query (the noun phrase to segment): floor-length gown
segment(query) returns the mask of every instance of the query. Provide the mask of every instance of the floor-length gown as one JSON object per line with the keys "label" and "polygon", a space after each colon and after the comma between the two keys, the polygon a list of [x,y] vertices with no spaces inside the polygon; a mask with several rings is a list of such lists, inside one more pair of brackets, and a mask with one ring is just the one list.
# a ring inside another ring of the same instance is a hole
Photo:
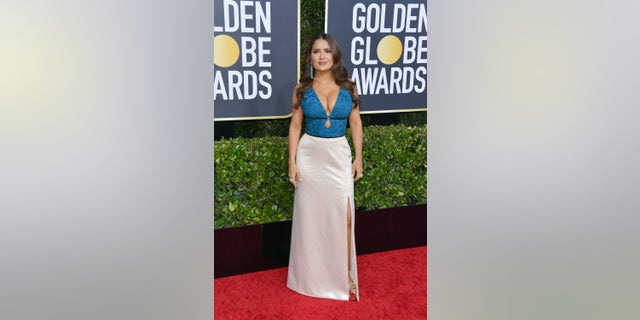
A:
{"label": "floor-length gown", "polygon": [[[341,89],[334,107],[330,114],[330,127],[326,128],[327,115],[313,89],[309,88],[303,99],[302,106],[306,123],[306,132],[299,141],[296,156],[296,163],[302,179],[295,191],[293,213],[291,245],[287,283],[287,287],[299,293],[314,297],[341,300],[349,300],[350,283],[355,290],[355,296],[359,301],[359,292],[355,248],[354,181],[351,170],[352,158],[350,147],[344,135],[347,119],[352,109],[352,98],[345,89]],[[350,232],[348,232],[348,219],[350,219]]]}

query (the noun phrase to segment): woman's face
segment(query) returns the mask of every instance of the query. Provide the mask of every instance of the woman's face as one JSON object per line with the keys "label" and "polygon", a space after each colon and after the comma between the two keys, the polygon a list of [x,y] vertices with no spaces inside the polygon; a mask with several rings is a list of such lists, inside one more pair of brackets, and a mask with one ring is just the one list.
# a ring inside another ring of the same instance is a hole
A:
{"label": "woman's face", "polygon": [[311,54],[311,63],[313,67],[316,71],[323,71],[330,70],[333,64],[333,56],[331,48],[329,44],[326,40],[322,39],[317,39],[314,43],[312,47]]}

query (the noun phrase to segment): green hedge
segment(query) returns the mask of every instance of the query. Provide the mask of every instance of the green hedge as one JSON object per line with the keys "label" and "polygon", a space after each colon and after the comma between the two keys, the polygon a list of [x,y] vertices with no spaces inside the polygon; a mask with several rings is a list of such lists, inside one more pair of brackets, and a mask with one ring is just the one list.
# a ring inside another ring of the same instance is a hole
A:
{"label": "green hedge", "polygon": [[[214,142],[215,181],[214,194],[215,229],[282,221],[292,219],[293,189],[287,179],[287,137],[261,137],[226,139]],[[364,127],[363,156],[365,177],[356,183],[355,192],[355,204],[358,211],[426,203],[427,166],[426,161],[426,125],[416,126],[393,125]],[[351,143],[350,132],[347,130],[347,137]]]}

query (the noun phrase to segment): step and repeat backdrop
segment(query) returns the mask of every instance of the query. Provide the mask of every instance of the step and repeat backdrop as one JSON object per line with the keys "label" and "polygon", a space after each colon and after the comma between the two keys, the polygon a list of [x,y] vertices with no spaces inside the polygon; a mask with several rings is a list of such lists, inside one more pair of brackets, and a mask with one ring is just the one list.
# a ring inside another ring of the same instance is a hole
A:
{"label": "step and repeat backdrop", "polygon": [[[291,112],[291,95],[299,76],[299,0],[257,1],[215,0],[214,8],[214,121],[220,121],[288,117]],[[403,112],[427,110],[427,1],[408,0],[400,1],[376,1],[326,0],[325,30],[336,38],[343,51],[343,60],[351,77],[355,82],[362,100],[362,113]]]}
{"label": "step and repeat backdrop", "polygon": [[427,8],[426,1],[375,1],[327,0],[326,30],[335,37],[343,51],[343,60],[357,86],[362,102],[362,113],[393,112],[427,110]]}
{"label": "step and repeat backdrop", "polygon": [[233,120],[282,117],[291,113],[291,95],[297,82],[298,64],[299,0],[255,1],[215,0],[214,8],[214,120]]}

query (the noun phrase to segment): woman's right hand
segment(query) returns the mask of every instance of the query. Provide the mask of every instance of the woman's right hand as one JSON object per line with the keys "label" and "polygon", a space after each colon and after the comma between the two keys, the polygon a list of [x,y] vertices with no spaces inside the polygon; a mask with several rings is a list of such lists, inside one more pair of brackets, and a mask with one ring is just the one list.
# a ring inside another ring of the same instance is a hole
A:
{"label": "woman's right hand", "polygon": [[289,167],[288,171],[288,175],[290,183],[292,183],[295,188],[297,188],[298,184],[298,182],[302,182],[302,178],[298,169],[296,165],[294,164],[290,164]]}

